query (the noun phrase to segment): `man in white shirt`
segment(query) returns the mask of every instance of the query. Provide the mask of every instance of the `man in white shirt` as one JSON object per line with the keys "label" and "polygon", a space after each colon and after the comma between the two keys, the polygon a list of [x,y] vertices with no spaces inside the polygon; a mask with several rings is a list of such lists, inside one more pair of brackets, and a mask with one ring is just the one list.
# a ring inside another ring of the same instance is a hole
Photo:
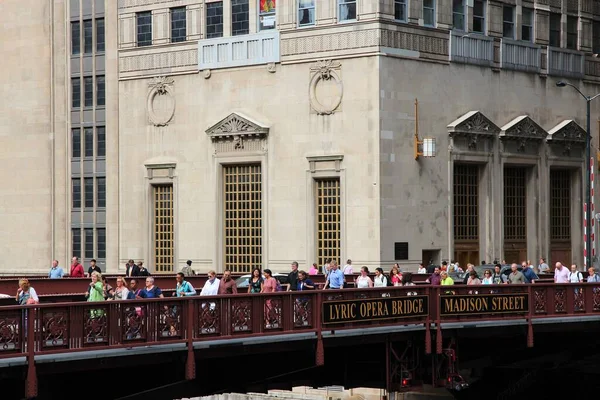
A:
{"label": "man in white shirt", "polygon": [[[213,296],[218,295],[219,286],[221,281],[216,277],[216,273],[213,269],[208,272],[208,279],[205,284],[201,291],[200,296]],[[205,309],[208,304],[211,313],[214,313],[216,309],[216,303],[212,301],[208,303],[202,303],[201,306],[202,309]]]}
{"label": "man in white shirt", "polygon": [[568,278],[570,283],[576,283],[583,282],[583,277],[581,273],[582,272],[577,271],[577,267],[574,263],[571,267],[571,271],[569,274],[569,278]]}
{"label": "man in white shirt", "polygon": [[200,296],[213,296],[218,294],[218,292],[220,281],[216,276],[216,272],[212,270],[208,272],[208,279],[205,284],[201,291]]}
{"label": "man in white shirt", "polygon": [[554,282],[557,283],[568,283],[569,281],[569,271],[565,268],[563,267],[562,263],[558,262],[555,265],[554,278]]}

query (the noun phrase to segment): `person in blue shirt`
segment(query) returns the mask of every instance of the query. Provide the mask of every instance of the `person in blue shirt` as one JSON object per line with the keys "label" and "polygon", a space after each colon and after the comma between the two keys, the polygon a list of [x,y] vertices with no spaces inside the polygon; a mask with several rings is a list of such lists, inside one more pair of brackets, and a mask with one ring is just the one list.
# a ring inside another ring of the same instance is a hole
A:
{"label": "person in blue shirt", "polygon": [[522,270],[522,274],[524,275],[525,279],[525,283],[535,283],[535,280],[539,279],[539,278],[535,272],[529,265],[529,263],[523,261],[522,265],[523,269]]}
{"label": "person in blue shirt", "polygon": [[52,265],[52,267],[48,274],[48,278],[53,279],[58,279],[63,278],[64,274],[63,268],[59,266],[59,262],[57,260],[53,260]]}
{"label": "person in blue shirt", "polygon": [[144,299],[147,298],[164,298],[164,296],[160,288],[156,286],[154,286],[154,278],[152,277],[147,277],[146,280],[146,287],[140,291],[139,290],[139,294],[135,297]]}
{"label": "person in blue shirt", "polygon": [[343,289],[344,285],[344,275],[342,271],[338,268],[337,262],[332,261],[330,265],[330,270],[325,284],[324,289]]}
{"label": "person in blue shirt", "polygon": [[188,281],[184,280],[184,273],[178,271],[176,278],[177,283],[175,293],[174,291],[173,296],[180,297],[189,296],[193,296],[197,294],[196,290],[194,288]]}
{"label": "person in blue shirt", "polygon": [[312,280],[309,279],[307,273],[304,271],[299,271],[298,274],[297,290],[300,291],[310,290],[315,289],[315,285]]}

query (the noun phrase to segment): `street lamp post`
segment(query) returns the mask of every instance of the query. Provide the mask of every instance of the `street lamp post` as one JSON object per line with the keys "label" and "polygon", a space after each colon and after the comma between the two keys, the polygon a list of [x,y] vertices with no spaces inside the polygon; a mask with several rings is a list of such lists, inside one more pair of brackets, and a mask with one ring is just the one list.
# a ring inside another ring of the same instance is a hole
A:
{"label": "street lamp post", "polygon": [[600,96],[600,93],[593,96],[587,96],[580,91],[579,88],[568,82],[563,81],[556,82],[556,87],[561,87],[570,86],[576,90],[586,101],[586,167],[587,171],[586,188],[586,201],[587,207],[584,211],[585,215],[585,258],[586,270],[592,266],[592,259],[591,255],[592,247],[592,242],[591,238],[592,234],[592,221],[591,188],[592,184],[591,179],[592,174],[591,167],[591,115],[591,101]]}

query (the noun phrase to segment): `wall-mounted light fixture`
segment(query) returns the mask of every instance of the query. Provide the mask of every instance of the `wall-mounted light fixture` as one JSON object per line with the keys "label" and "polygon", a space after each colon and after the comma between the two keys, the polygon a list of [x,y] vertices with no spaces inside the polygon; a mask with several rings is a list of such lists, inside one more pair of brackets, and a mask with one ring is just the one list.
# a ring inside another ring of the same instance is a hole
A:
{"label": "wall-mounted light fixture", "polygon": [[425,157],[435,157],[436,153],[436,143],[435,138],[427,138],[419,139],[419,128],[418,105],[418,99],[415,99],[415,123],[414,146],[414,157],[416,161],[420,156]]}

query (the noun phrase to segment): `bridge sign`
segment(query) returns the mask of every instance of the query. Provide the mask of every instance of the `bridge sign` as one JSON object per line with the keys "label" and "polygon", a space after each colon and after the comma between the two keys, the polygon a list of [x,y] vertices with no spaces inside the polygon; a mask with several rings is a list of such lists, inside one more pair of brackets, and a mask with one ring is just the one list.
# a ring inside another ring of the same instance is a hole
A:
{"label": "bridge sign", "polygon": [[323,324],[332,324],[354,322],[359,322],[420,317],[427,316],[429,312],[428,295],[416,296],[390,297],[347,300],[326,301],[322,303]]}
{"label": "bridge sign", "polygon": [[485,294],[463,295],[440,295],[440,316],[446,316],[492,314],[520,314],[527,313],[529,309],[529,300],[528,293],[513,293],[509,294]]}

